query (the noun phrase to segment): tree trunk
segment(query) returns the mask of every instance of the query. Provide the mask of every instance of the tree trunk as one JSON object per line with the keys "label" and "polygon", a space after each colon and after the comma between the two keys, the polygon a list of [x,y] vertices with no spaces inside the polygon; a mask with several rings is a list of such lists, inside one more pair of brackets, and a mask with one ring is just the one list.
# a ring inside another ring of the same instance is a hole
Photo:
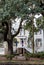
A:
{"label": "tree trunk", "polygon": [[9,55],[13,54],[13,40],[8,40],[8,54],[11,54]]}
{"label": "tree trunk", "polygon": [[33,28],[32,30],[33,34],[32,32],[33,36],[32,43],[33,53],[34,55],[34,25],[31,27]]}
{"label": "tree trunk", "polygon": [[11,21],[9,19],[8,27],[9,25],[9,29],[7,37],[8,47],[8,54],[11,54],[9,55],[13,54],[13,38],[11,36]]}
{"label": "tree trunk", "polygon": [[34,53],[34,36],[33,34],[33,39],[32,43],[33,47],[33,55]]}
{"label": "tree trunk", "polygon": [[[13,54],[13,38],[11,38],[11,23],[10,20],[8,24],[7,22],[2,23],[3,26],[7,25],[6,26],[6,28],[4,34],[4,41],[7,41],[8,43],[8,54]],[[5,25],[4,25],[4,24],[5,24]]]}

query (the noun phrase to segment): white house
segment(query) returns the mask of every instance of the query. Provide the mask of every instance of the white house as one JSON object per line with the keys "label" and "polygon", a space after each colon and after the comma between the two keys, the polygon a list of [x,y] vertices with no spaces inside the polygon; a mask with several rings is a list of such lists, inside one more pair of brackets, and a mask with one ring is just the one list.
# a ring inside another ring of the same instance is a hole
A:
{"label": "white house", "polygon": [[[20,28],[20,33],[19,33],[17,37],[16,35],[16,37],[19,42],[16,49],[19,49],[16,51],[20,51],[17,53],[21,53],[22,55],[22,47],[23,49],[27,48],[28,44],[28,31],[27,31],[22,28],[21,30]],[[13,51],[15,51],[15,47],[14,45]],[[23,52],[24,54],[24,49]]]}
{"label": "white house", "polygon": [[[39,31],[34,34],[34,50],[35,52],[39,52],[44,51],[44,30],[40,29]],[[20,44],[19,42],[18,48],[22,48],[22,39],[23,41],[23,47],[28,51],[32,53],[32,43],[30,41],[28,44],[28,38],[29,32],[28,31],[24,31],[23,27],[20,31],[19,35],[17,36],[19,40],[20,38]],[[40,18],[41,20],[42,15],[41,14],[37,14],[36,16],[35,14],[35,23],[34,23],[37,28],[36,22],[36,19]]]}
{"label": "white house", "polygon": [[[44,30],[42,29],[39,30],[39,31],[34,34],[34,50],[35,52],[39,52],[44,51]],[[35,20],[34,25],[35,23],[35,27],[37,27],[36,23],[36,19],[38,19],[38,18],[42,20],[42,15],[40,14],[36,14],[35,17],[34,22]],[[32,45],[31,40],[29,43],[31,51],[29,52],[32,52]],[[41,22],[40,26],[42,24]]]}
{"label": "white house", "polygon": [[[41,51],[44,51],[44,31],[42,29],[34,34],[34,50],[35,52],[41,52]],[[20,41],[17,48],[25,48],[26,50],[32,53],[32,43],[31,42],[28,42],[28,34],[29,34],[28,31],[25,31],[25,34],[22,34],[22,32],[24,32],[24,30],[21,31],[21,33],[19,33],[19,35],[15,38],[20,39]],[[22,40],[23,40],[23,46],[22,46]],[[27,32],[27,33],[26,32]]]}

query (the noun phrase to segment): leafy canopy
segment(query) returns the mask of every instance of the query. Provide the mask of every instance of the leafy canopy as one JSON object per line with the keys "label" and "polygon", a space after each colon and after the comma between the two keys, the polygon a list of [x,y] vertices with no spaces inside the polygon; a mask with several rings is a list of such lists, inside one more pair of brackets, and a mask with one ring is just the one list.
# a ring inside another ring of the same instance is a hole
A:
{"label": "leafy canopy", "polygon": [[[39,12],[41,12],[42,8],[40,7],[40,3],[39,3],[35,0],[0,0],[0,20],[1,20],[12,17],[17,16],[23,17],[23,18],[28,16],[29,14],[30,13],[36,12],[34,13]],[[33,5],[34,3],[36,7],[34,8],[36,9],[32,9]],[[32,10],[29,10],[29,6],[30,8]],[[32,7],[31,8],[31,6],[32,6]]]}

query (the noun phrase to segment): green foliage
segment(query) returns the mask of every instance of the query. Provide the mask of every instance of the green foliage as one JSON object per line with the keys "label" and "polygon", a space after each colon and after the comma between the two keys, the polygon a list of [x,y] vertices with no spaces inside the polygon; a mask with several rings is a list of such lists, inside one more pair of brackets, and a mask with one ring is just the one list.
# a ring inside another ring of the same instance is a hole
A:
{"label": "green foliage", "polygon": [[[1,0],[0,3],[1,3],[0,6],[0,20],[5,19],[6,16],[7,18],[17,16],[26,17],[29,13],[33,12],[37,13],[35,12],[41,12],[42,10],[40,6],[41,3],[40,3],[35,0],[36,1],[30,0]],[[31,6],[31,11],[27,8],[29,8],[31,4],[32,7],[34,3],[35,5],[35,9],[33,10]]]}
{"label": "green foliage", "polygon": [[15,42],[19,43],[18,42],[16,38],[13,38],[14,43],[17,43]]}
{"label": "green foliage", "polygon": [[11,59],[18,55],[20,54],[13,54],[11,55],[6,55],[2,56],[5,57],[9,60],[13,60]]}
{"label": "green foliage", "polygon": [[5,55],[5,56],[8,60],[12,60],[12,58],[16,55]]}
{"label": "green foliage", "polygon": [[44,52],[37,52],[39,53],[35,54],[37,58],[44,58]]}
{"label": "green foliage", "polygon": [[13,40],[15,44],[17,41],[17,39],[15,38]]}
{"label": "green foliage", "polygon": [[[2,20],[3,21],[7,19],[7,20],[13,17],[14,18],[16,16],[18,16],[24,19],[27,19],[29,22],[29,16],[27,16],[31,13],[35,13],[34,14],[38,12],[41,12],[42,10],[42,8],[40,6],[41,2],[40,4],[39,2],[35,0],[36,1],[30,0],[1,0],[0,3],[1,3],[0,6],[0,22]],[[31,29],[32,22],[28,23],[26,23],[27,25],[26,24],[27,28],[30,28],[27,26],[30,26]],[[35,7],[33,9],[33,4],[35,4]],[[30,10],[28,9],[30,8]],[[32,7],[30,7],[30,6],[31,6]]]}
{"label": "green foliage", "polygon": [[34,53],[27,53],[25,54],[26,58],[32,58],[30,57],[35,58],[44,58],[44,52],[40,52],[36,53],[32,54]]}
{"label": "green foliage", "polygon": [[39,28],[44,29],[44,17],[41,17],[39,20],[38,18],[36,23]]}
{"label": "green foliage", "polygon": [[21,16],[21,17],[26,15],[26,13],[27,15],[29,11],[27,6],[21,1],[23,0],[4,0],[4,3],[3,8],[1,3],[0,14],[0,18],[1,16],[0,20],[5,19],[5,17],[14,17],[16,15],[17,16]]}

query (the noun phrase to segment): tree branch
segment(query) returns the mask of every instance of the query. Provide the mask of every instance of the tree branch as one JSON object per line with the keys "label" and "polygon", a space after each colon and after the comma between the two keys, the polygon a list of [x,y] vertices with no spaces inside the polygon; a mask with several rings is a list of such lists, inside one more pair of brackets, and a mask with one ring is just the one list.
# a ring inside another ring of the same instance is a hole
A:
{"label": "tree branch", "polygon": [[23,20],[22,18],[21,21],[17,32],[15,33],[17,34],[12,35],[12,39],[13,38],[19,34],[22,24]]}

